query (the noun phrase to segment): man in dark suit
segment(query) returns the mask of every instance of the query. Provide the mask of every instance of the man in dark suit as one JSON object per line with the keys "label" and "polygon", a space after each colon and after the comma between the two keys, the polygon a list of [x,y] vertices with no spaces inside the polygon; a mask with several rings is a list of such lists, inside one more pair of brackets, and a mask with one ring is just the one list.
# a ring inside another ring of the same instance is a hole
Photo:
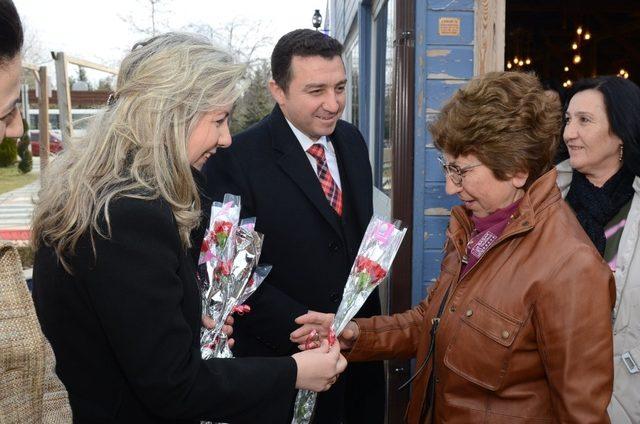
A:
{"label": "man in dark suit", "polygon": [[[366,143],[356,127],[340,119],[345,103],[346,73],[341,57],[343,46],[336,40],[313,30],[297,30],[283,36],[275,46],[271,59],[273,78],[268,86],[277,103],[271,113],[255,125],[234,137],[232,146],[211,157],[204,167],[210,198],[220,201],[227,192],[242,195],[242,216],[257,216],[256,229],[265,234],[261,262],[273,264],[273,270],[258,292],[249,299],[250,313],[236,319],[234,330],[236,356],[272,356],[289,355],[298,348],[289,339],[290,333],[297,328],[294,319],[310,310],[335,313],[341,300],[344,285],[372,212],[372,178]],[[384,419],[384,376],[381,362],[350,364],[347,370],[328,392],[320,394],[316,408],[314,423],[381,423]],[[366,317],[381,314],[377,289],[364,305],[358,316]]]}

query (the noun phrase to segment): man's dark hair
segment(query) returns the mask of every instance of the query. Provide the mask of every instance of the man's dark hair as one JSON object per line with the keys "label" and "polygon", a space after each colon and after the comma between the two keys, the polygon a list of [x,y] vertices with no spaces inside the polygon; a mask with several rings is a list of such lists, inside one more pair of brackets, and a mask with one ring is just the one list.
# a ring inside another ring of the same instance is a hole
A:
{"label": "man's dark hair", "polygon": [[23,31],[21,22],[16,8],[11,0],[0,0],[0,65],[11,60],[20,53],[23,43]]}
{"label": "man's dark hair", "polygon": [[320,56],[327,59],[331,59],[342,54],[343,50],[342,44],[335,39],[321,32],[308,29],[297,29],[281,37],[278,41],[271,55],[271,68],[274,81],[286,92],[292,77],[291,64],[293,56],[305,57],[314,56]]}

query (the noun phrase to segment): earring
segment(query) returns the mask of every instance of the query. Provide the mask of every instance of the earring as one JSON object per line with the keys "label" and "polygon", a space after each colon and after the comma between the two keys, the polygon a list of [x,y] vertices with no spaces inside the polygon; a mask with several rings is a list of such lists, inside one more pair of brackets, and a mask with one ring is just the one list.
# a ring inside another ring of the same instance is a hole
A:
{"label": "earring", "polygon": [[623,160],[623,144],[620,144],[619,155],[619,161],[622,162]]}

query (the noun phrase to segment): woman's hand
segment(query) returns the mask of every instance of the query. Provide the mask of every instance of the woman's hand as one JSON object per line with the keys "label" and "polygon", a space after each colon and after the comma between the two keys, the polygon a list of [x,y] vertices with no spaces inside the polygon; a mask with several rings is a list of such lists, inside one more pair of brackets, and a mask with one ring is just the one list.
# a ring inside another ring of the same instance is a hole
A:
{"label": "woman's hand", "polygon": [[[323,313],[310,311],[306,314],[302,315],[295,319],[295,323],[303,325],[290,334],[290,339],[293,343],[297,343],[301,351],[307,348],[316,348],[320,345],[320,341],[328,338],[331,325],[334,319],[335,314]],[[338,339],[339,340],[341,349],[351,349],[359,336],[359,329],[357,325],[354,321],[350,321]],[[310,337],[316,338],[310,340]]]}
{"label": "woman's hand", "polygon": [[[222,328],[222,332],[228,337],[227,341],[229,348],[232,348],[234,344],[234,339],[230,338],[233,332],[234,319],[230,314],[226,320]],[[203,315],[202,318],[202,323],[205,328],[210,329],[215,328],[215,321],[210,317]]]}
{"label": "woman's hand", "polygon": [[342,373],[347,365],[347,361],[340,353],[339,345],[335,344],[330,348],[328,340],[324,339],[318,348],[297,353],[292,356],[295,361],[297,366],[296,389],[305,389],[317,392],[327,391],[336,381],[340,373]]}

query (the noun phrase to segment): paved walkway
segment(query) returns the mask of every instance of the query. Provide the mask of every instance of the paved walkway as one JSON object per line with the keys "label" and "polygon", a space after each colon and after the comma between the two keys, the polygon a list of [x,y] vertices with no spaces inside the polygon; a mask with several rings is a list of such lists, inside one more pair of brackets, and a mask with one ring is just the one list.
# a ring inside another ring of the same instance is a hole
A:
{"label": "paved walkway", "polygon": [[[7,240],[16,240],[21,241],[30,239],[30,229],[34,203],[37,197],[37,193],[40,187],[39,179],[34,182],[25,186],[0,195],[0,238]],[[39,174],[39,158],[35,157],[32,172]]]}

